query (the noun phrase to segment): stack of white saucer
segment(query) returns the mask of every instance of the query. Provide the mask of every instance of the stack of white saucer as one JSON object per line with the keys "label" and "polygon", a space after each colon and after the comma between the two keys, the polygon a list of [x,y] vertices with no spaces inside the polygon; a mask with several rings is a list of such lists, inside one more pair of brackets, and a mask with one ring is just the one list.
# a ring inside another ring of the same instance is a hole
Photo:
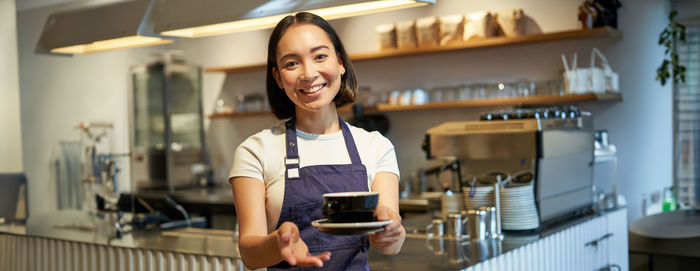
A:
{"label": "stack of white saucer", "polygon": [[534,190],[532,181],[525,183],[509,183],[500,189],[500,205],[502,229],[507,230],[527,230],[534,229],[539,227],[539,218],[535,203]]}
{"label": "stack of white saucer", "polygon": [[464,202],[466,209],[477,209],[480,207],[484,207],[495,206],[494,202],[493,191],[493,186],[474,186],[470,187],[463,187],[463,194]]}
{"label": "stack of white saucer", "polygon": [[493,185],[500,182],[501,184],[509,182],[511,177],[504,173],[495,173],[486,175],[466,177],[469,182],[470,186],[466,186],[462,187],[464,202],[466,209],[477,209],[480,207],[491,207],[496,206],[493,193],[494,189]]}

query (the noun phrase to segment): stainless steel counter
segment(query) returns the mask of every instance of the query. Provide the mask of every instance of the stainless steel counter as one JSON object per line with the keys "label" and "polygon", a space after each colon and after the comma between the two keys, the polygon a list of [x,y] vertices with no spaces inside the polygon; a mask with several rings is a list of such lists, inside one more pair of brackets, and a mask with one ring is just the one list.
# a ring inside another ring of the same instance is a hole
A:
{"label": "stainless steel counter", "polygon": [[[0,234],[41,237],[53,239],[87,243],[123,248],[134,248],[209,256],[225,257],[237,260],[239,256],[238,247],[234,240],[232,231],[218,230],[183,229],[164,232],[158,231],[136,231],[126,234],[120,240],[111,233],[111,221],[100,219],[78,211],[62,211],[43,216],[34,216],[29,219],[26,226],[16,225],[0,225]],[[478,242],[471,242],[464,240],[440,239],[430,239],[419,233],[409,233],[401,252],[395,256],[386,256],[371,248],[370,253],[370,267],[374,270],[459,270],[475,265],[574,226],[595,218],[601,214],[594,214],[558,223],[538,232],[526,233],[506,233],[504,239]],[[404,223],[409,231],[423,227],[430,218],[426,215],[416,215],[405,218]]]}

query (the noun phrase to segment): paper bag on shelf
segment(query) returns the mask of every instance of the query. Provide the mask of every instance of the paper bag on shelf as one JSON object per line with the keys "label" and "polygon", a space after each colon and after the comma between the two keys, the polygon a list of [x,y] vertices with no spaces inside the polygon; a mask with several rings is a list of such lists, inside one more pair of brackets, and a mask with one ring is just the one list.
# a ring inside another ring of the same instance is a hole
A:
{"label": "paper bag on shelf", "polygon": [[397,21],[396,26],[397,48],[400,49],[413,49],[417,47],[416,29],[414,20],[398,22]]}
{"label": "paper bag on shelf", "polygon": [[525,29],[526,17],[522,9],[514,9],[510,10],[498,12],[497,16],[497,20],[501,30],[506,37],[511,37],[520,36],[525,34]]}
{"label": "paper bag on shelf", "polygon": [[375,28],[376,33],[378,34],[380,50],[391,50],[397,48],[396,33],[396,28],[394,24],[383,24],[381,25],[377,25]]}
{"label": "paper bag on shelf", "polygon": [[458,15],[443,16],[439,18],[440,24],[439,30],[440,36],[439,43],[441,46],[454,43],[461,43],[464,30],[464,16],[461,14],[457,14]]}
{"label": "paper bag on shelf", "polygon": [[471,13],[465,14],[464,27],[464,31],[463,40],[467,41],[470,40],[481,39],[489,37],[497,36],[498,32],[497,15],[487,12],[475,12]]}
{"label": "paper bag on shelf", "polygon": [[432,16],[430,17],[421,18],[416,20],[416,25],[417,41],[418,47],[431,47],[438,46],[439,42],[439,22],[438,17]]}

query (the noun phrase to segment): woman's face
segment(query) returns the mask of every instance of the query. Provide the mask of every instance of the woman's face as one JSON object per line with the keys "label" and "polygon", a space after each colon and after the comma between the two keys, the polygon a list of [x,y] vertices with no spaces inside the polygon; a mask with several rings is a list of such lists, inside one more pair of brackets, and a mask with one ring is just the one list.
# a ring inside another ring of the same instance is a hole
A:
{"label": "woman's face", "polygon": [[341,77],[345,70],[342,61],[338,58],[335,49],[326,32],[318,26],[311,24],[294,24],[287,29],[278,43],[276,52],[279,71],[274,72],[277,83],[296,106],[297,112],[301,110],[310,111],[318,111],[331,105],[334,98],[338,92],[341,84]]}

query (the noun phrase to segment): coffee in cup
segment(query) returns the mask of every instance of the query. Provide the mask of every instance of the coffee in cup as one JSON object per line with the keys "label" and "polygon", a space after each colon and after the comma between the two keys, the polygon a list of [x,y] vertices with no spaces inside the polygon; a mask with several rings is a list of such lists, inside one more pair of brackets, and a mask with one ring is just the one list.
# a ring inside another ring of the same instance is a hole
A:
{"label": "coffee in cup", "polygon": [[339,193],[331,193],[323,194],[323,216],[333,223],[369,222],[374,220],[374,212],[377,206],[379,194],[378,192],[341,192]]}

